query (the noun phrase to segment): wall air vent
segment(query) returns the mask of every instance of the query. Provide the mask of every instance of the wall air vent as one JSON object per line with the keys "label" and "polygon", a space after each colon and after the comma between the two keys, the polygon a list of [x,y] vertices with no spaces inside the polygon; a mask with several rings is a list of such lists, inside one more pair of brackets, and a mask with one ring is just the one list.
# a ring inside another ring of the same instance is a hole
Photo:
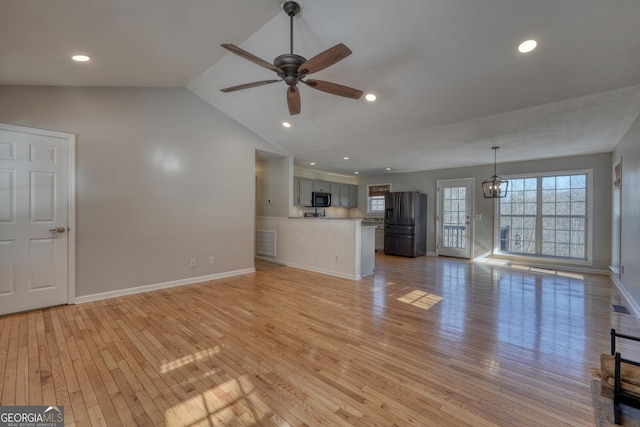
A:
{"label": "wall air vent", "polygon": [[258,230],[256,233],[256,256],[261,256],[275,258],[276,254],[276,232],[272,231]]}

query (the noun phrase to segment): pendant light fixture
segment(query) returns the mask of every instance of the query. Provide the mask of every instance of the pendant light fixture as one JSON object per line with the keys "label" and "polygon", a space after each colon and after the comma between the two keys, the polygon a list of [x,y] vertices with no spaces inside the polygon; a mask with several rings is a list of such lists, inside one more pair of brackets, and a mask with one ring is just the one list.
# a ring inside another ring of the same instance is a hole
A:
{"label": "pendant light fixture", "polygon": [[494,150],[494,175],[490,178],[482,182],[482,186],[484,198],[502,198],[506,197],[509,182],[505,179],[498,176],[496,172],[497,156],[497,150],[501,147],[492,147],[492,150]]}

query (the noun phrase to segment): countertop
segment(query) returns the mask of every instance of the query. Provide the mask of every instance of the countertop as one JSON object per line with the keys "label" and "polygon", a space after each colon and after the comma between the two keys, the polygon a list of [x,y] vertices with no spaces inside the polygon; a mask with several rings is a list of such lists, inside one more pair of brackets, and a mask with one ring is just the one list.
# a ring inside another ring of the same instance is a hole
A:
{"label": "countertop", "polygon": [[336,221],[360,221],[363,228],[367,228],[384,229],[384,218],[372,218],[350,217],[308,217],[292,216],[288,219],[307,220],[318,220],[327,221],[331,220]]}

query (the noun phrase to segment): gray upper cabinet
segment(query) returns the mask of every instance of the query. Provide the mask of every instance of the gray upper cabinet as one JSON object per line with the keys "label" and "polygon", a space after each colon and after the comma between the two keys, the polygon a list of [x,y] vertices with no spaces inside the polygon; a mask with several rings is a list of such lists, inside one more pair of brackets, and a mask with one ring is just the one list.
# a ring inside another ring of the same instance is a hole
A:
{"label": "gray upper cabinet", "polygon": [[345,207],[357,207],[357,185],[341,184],[340,187],[340,206]]}
{"label": "gray upper cabinet", "polygon": [[[339,206],[345,207],[349,207],[349,185],[347,184],[339,184]],[[338,199],[336,199],[337,204],[338,203]]]}
{"label": "gray upper cabinet", "polygon": [[298,199],[298,205],[305,206],[311,206],[312,204],[313,181],[309,180],[301,179],[299,180]]}
{"label": "gray upper cabinet", "polygon": [[307,206],[312,206],[312,192],[319,192],[330,193],[332,206],[337,207],[345,207],[349,208],[357,206],[357,186],[348,184],[333,183],[322,181],[314,181],[306,179],[294,178],[294,205]]}
{"label": "gray upper cabinet", "polygon": [[342,206],[341,203],[341,189],[342,185],[334,183],[332,184],[331,185],[331,205],[334,206]]}
{"label": "gray upper cabinet", "polygon": [[355,207],[357,206],[358,196],[358,187],[355,185],[348,185],[348,190],[349,194],[348,201],[348,207]]}
{"label": "gray upper cabinet", "polygon": [[313,191],[316,192],[331,193],[331,184],[327,182],[317,181],[313,181]]}

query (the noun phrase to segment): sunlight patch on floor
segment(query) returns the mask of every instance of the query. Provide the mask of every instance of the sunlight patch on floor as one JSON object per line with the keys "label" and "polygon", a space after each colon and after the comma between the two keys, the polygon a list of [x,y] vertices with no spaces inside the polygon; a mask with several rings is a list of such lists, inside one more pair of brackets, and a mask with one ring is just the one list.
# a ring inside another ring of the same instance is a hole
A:
{"label": "sunlight patch on floor", "polygon": [[580,273],[562,271],[553,269],[534,267],[512,264],[509,268],[538,273],[554,275],[571,278],[580,279],[584,279],[584,275]]}
{"label": "sunlight patch on floor", "polygon": [[442,300],[442,297],[419,290],[414,290],[409,293],[397,299],[399,301],[427,310]]}
{"label": "sunlight patch on floor", "polygon": [[221,425],[234,425],[241,420],[241,425],[255,425],[269,408],[258,398],[257,391],[246,375],[244,375],[221,384],[176,405],[165,411],[165,426],[170,427],[184,427],[200,425],[216,426]]}
{"label": "sunlight patch on floor", "polygon": [[536,273],[556,275],[569,278],[580,279],[584,279],[584,275],[580,273],[557,270],[552,268],[544,268],[519,264],[515,264],[510,261],[506,260],[482,258],[477,258],[473,260],[484,264],[493,265],[504,266],[504,267],[522,271],[527,271]]}

